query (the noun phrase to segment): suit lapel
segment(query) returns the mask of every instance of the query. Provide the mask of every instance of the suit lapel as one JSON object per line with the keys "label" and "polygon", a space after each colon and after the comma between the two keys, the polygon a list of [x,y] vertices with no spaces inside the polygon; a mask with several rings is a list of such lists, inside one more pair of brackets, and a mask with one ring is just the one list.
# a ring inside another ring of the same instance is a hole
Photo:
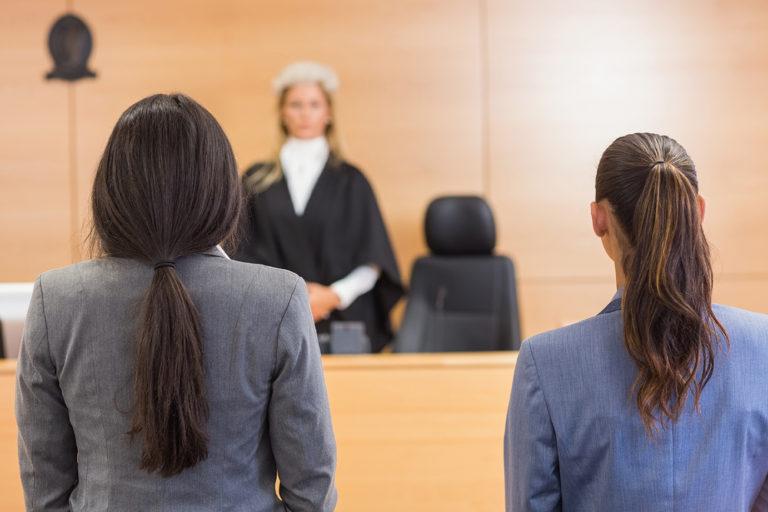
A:
{"label": "suit lapel", "polygon": [[313,255],[314,251],[308,241],[301,218],[296,215],[285,179],[281,179],[261,194],[266,207],[265,211],[270,212],[270,225],[281,259],[285,264],[285,268],[295,272],[308,281],[317,281],[318,277]]}
{"label": "suit lapel", "polygon": [[327,209],[331,202],[329,199],[333,194],[334,190],[334,180],[332,175],[332,171],[330,167],[330,157],[320,174],[308,200],[303,216],[310,219],[327,214]]}
{"label": "suit lapel", "polygon": [[616,293],[613,297],[609,303],[598,315],[610,313],[622,310],[622,305],[623,287],[621,287]]}

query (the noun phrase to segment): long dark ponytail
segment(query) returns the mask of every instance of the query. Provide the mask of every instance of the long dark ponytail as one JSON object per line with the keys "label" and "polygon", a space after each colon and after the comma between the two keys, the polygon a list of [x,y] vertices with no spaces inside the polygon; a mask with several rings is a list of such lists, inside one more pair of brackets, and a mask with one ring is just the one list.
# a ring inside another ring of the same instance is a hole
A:
{"label": "long dark ponytail", "polygon": [[640,369],[633,388],[636,393],[636,404],[647,432],[654,437],[668,421],[676,422],[691,394],[697,411],[701,393],[712,375],[721,333],[728,344],[727,333],[712,311],[711,298],[713,279],[708,245],[702,229],[698,197],[698,183],[694,164],[682,146],[669,137],[639,132],[619,138],[607,148],[599,162],[596,179],[596,201],[606,199],[610,204],[627,240],[622,265],[626,278],[622,307],[624,323],[623,337],[627,350]]}
{"label": "long dark ponytail", "polygon": [[110,256],[137,259],[156,266],[142,306],[136,355],[135,398],[130,436],[140,433],[142,438],[141,468],[167,477],[177,474],[207,457],[208,439],[206,429],[209,412],[205,386],[202,334],[200,316],[173,263],[184,256],[205,251],[231,236],[237,224],[241,206],[241,194],[234,155],[223,131],[211,114],[192,99],[180,94],[152,96],[139,101],[125,111],[116,124],[97,169],[92,195],[94,232],[103,252]]}

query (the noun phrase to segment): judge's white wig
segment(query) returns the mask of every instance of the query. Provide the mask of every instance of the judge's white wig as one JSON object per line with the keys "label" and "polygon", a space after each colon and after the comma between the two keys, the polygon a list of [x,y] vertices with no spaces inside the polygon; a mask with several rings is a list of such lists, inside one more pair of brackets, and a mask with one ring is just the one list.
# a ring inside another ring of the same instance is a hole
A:
{"label": "judge's white wig", "polygon": [[319,83],[327,93],[332,94],[337,91],[339,84],[338,78],[336,74],[331,68],[316,62],[308,61],[298,61],[288,65],[272,82],[274,93],[279,96],[286,89],[294,85],[305,83]]}

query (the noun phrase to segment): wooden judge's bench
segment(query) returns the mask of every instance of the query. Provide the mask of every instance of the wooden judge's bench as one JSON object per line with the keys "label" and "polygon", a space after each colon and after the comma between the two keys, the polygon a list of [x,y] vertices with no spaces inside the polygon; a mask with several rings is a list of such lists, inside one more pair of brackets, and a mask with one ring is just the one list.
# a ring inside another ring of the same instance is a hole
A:
{"label": "wooden judge's bench", "polygon": [[[513,352],[485,353],[324,356],[323,360],[338,450],[337,488],[339,492],[338,511],[394,512],[399,511],[496,511],[504,509],[503,436],[507,406],[517,354]],[[0,512],[24,511],[18,467],[15,422],[13,408],[16,362],[3,359],[0,363]]]}

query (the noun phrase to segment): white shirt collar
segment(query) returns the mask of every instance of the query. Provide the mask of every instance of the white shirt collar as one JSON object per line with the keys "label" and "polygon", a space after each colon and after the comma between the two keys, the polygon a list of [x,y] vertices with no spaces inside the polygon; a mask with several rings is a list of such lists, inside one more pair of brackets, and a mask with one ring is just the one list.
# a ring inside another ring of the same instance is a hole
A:
{"label": "white shirt collar", "polygon": [[322,160],[323,164],[329,155],[329,148],[327,140],[323,135],[312,139],[300,139],[289,136],[280,151],[281,163],[285,163],[286,159],[291,163],[297,160]]}
{"label": "white shirt collar", "polygon": [[300,139],[289,137],[281,149],[280,154],[281,163],[296,215],[302,215],[305,209],[315,185],[329,157],[329,149],[327,141],[324,136],[311,139]]}
{"label": "white shirt collar", "polygon": [[215,245],[215,249],[218,253],[221,257],[222,256],[227,259],[231,259],[230,258],[226,252],[223,249],[220,244]]}

